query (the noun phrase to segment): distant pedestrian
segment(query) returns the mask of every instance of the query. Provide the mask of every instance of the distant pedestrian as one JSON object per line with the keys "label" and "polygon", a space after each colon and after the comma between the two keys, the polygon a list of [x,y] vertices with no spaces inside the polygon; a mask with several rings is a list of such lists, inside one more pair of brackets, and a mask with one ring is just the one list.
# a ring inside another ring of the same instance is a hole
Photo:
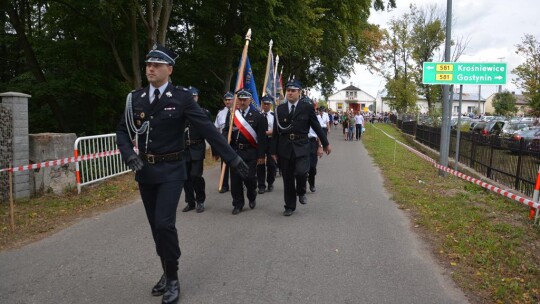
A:
{"label": "distant pedestrian", "polygon": [[352,110],[351,110],[348,115],[347,118],[349,122],[348,135],[348,140],[351,141],[353,140],[355,124],[354,114],[353,114]]}
{"label": "distant pedestrian", "polygon": [[364,118],[361,112],[357,112],[354,118],[355,119],[356,133],[356,139],[357,141],[361,139],[363,124],[364,126]]}

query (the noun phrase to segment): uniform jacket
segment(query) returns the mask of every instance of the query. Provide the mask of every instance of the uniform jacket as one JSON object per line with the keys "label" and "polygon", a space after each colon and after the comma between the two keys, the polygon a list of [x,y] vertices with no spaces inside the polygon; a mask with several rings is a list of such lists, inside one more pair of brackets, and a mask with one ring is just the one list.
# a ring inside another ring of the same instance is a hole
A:
{"label": "uniform jacket", "polygon": [[[194,125],[188,122],[185,133],[185,141],[186,139],[185,152],[186,160],[204,160],[206,151],[206,146],[205,139],[201,133],[198,128],[194,127]],[[205,114],[210,121],[211,119],[210,112],[202,107],[201,109]],[[192,142],[189,142],[189,146],[187,141],[200,141],[200,143],[193,144]]]}
{"label": "uniform jacket", "polygon": [[[316,115],[314,107],[310,104],[303,101],[298,101],[294,112],[291,118],[289,113],[288,102],[284,102],[277,107],[275,111],[275,117],[273,134],[271,144],[271,153],[289,160],[293,155],[293,151],[295,157],[308,156],[310,149],[309,141],[307,137],[310,127],[314,130],[325,148],[329,144],[326,135],[323,131]],[[290,134],[301,135],[305,135],[305,138],[292,140],[288,139]],[[283,127],[282,130],[279,126]]]}
{"label": "uniform jacket", "polygon": [[[263,158],[265,156],[266,142],[266,135],[265,133],[268,129],[268,124],[265,116],[256,110],[250,109],[246,115],[245,119],[257,134],[258,142],[257,148],[239,149],[239,144],[244,145],[250,145],[249,141],[244,136],[233,124],[233,130],[231,136],[231,146],[237,151],[238,155],[242,157],[242,159],[246,161],[255,160],[259,158]],[[230,114],[227,118],[223,132],[226,137],[228,134],[230,122]]]}
{"label": "uniform jacket", "polygon": [[[150,104],[149,100],[148,87],[132,92],[132,100],[133,118],[137,127],[145,121],[150,121],[149,129],[143,134],[139,136],[139,153],[160,155],[184,151],[184,132],[188,120],[212,146],[214,146],[219,155],[228,163],[238,156],[219,132],[218,133],[211,121],[194,100],[190,92],[169,84],[158,101]],[[136,173],[136,180],[141,183],[159,183],[180,180],[187,180],[185,160],[178,160],[151,164],[145,163],[144,167]],[[133,149],[134,144],[129,137],[125,115],[123,115],[117,127],[117,143],[123,159],[127,160],[130,156],[136,154]]]}

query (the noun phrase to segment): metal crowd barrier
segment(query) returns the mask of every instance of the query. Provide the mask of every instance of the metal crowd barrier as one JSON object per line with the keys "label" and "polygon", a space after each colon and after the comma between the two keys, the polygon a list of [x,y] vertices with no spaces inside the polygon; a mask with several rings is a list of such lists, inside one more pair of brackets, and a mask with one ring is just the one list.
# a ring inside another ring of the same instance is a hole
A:
{"label": "metal crowd barrier", "polygon": [[[130,170],[123,162],[117,148],[116,139],[116,133],[100,135],[80,137],[75,141],[74,147],[74,151],[76,171],[77,189],[80,195],[82,185],[87,185],[119,175],[129,172]],[[99,158],[83,160],[77,160],[79,155],[88,155],[102,152],[114,152],[109,155]]]}

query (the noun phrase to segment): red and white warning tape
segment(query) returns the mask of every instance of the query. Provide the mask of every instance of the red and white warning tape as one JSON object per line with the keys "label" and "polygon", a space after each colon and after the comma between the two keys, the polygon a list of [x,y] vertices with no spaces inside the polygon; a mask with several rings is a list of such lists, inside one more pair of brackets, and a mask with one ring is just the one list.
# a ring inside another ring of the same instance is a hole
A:
{"label": "red and white warning tape", "polygon": [[50,167],[62,165],[79,161],[95,159],[109,156],[116,155],[121,152],[117,149],[117,150],[101,152],[90,154],[82,155],[77,157],[73,157],[44,162],[36,164],[27,165],[9,168],[0,169],[0,172],[13,172],[30,170],[37,169],[44,167]]}
{"label": "red and white warning tape", "polygon": [[[489,190],[526,205],[535,210],[536,216],[535,221],[538,221],[540,208],[540,203],[517,195],[492,185],[475,178],[466,175],[458,171],[453,170],[447,167],[438,164],[435,160],[411,147],[399,141],[392,136],[388,134],[382,130],[377,128],[379,130],[387,136],[395,140],[399,144],[418,156],[431,163],[437,168],[445,171],[458,177],[478,185]],[[540,182],[537,180],[535,189],[540,186]],[[539,175],[540,178],[540,172]]]}

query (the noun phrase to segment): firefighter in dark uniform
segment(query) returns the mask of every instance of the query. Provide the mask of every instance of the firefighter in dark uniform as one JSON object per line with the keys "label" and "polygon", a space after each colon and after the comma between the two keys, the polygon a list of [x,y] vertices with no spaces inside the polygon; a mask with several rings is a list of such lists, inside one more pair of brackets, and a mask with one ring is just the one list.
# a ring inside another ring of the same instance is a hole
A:
{"label": "firefighter in dark uniform", "polygon": [[[201,214],[205,209],[204,204],[206,196],[205,191],[205,180],[203,176],[204,162],[206,151],[206,144],[204,138],[197,128],[196,128],[188,121],[184,136],[185,140],[184,156],[186,163],[187,175],[187,179],[184,184],[185,200],[187,205],[181,212],[187,212],[196,208],[196,212]],[[192,87],[187,88],[192,94],[194,100],[198,103],[199,92],[196,88]],[[212,119],[209,111],[203,108],[201,108],[210,121]]]}
{"label": "firefighter in dark uniform", "polygon": [[285,207],[284,216],[290,216],[296,210],[296,198],[298,195],[300,203],[304,204],[308,201],[305,196],[306,190],[306,180],[310,165],[309,157],[310,151],[310,143],[308,139],[308,134],[310,127],[314,130],[321,142],[324,150],[327,154],[331,154],[331,147],[317,119],[313,105],[300,100],[302,85],[298,80],[292,80],[286,83],[286,102],[281,103],[275,111],[275,117],[274,128],[271,146],[271,152],[275,161],[279,161],[280,170],[283,178]]}
{"label": "firefighter in dark uniform", "polygon": [[265,137],[266,139],[265,164],[257,165],[258,193],[262,195],[266,191],[270,192],[273,191],[273,184],[275,180],[276,170],[276,165],[272,157],[270,151],[270,144],[273,131],[274,113],[270,110],[273,103],[273,99],[271,96],[267,95],[262,97],[261,101],[261,105],[262,109],[261,114],[263,114],[267,120],[268,124],[268,129]]}
{"label": "firefighter in dark uniform", "polygon": [[[230,175],[231,193],[233,200],[233,209],[232,214],[237,215],[242,211],[244,204],[244,193],[243,188],[245,184],[250,209],[255,209],[257,192],[257,187],[256,168],[258,164],[264,164],[264,159],[266,142],[265,138],[267,129],[267,120],[260,112],[250,107],[252,96],[251,92],[243,89],[237,92],[238,102],[238,108],[233,115],[235,115],[230,145],[247,164],[249,168],[249,173],[247,178],[243,177],[233,168],[231,168]],[[230,126],[230,116],[228,116],[223,133],[228,134]]]}
{"label": "firefighter in dark uniform", "polygon": [[[150,86],[132,92],[127,96],[125,113],[117,126],[117,143],[124,161],[136,173],[135,178],[138,183],[141,196],[157,251],[160,258],[164,273],[151,291],[154,296],[163,295],[162,304],[178,303],[180,291],[178,279],[178,262],[181,252],[179,247],[177,231],[175,225],[177,207],[183,184],[186,179],[186,166],[183,157],[185,125],[188,121],[193,124],[216,150],[220,156],[241,174],[247,175],[247,166],[229,145],[222,135],[217,132],[208,118],[186,89],[177,88],[168,82],[177,56],[174,52],[162,46],[156,46],[146,55],[146,76]],[[137,147],[137,153],[133,147]]]}

